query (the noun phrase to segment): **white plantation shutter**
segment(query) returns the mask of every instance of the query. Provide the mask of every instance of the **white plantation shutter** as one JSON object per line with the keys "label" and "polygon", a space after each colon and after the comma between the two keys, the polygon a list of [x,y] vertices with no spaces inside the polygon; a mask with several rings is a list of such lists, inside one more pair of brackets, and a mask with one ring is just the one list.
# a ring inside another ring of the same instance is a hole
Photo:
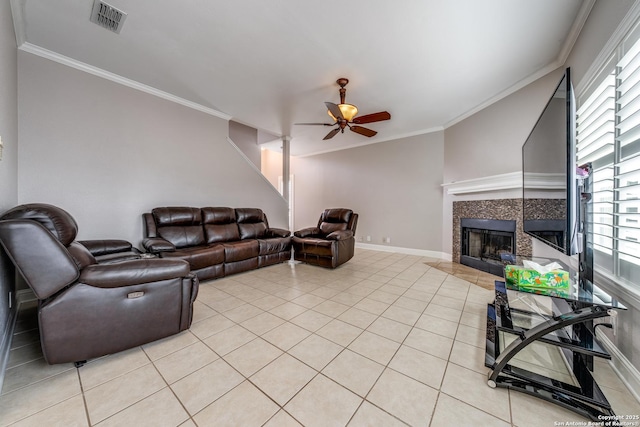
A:
{"label": "white plantation shutter", "polygon": [[579,165],[591,162],[593,167],[592,224],[594,249],[606,255],[606,263],[607,270],[612,271],[611,260],[614,248],[613,232],[614,220],[614,203],[613,166],[615,146],[615,72],[611,72],[586,101],[582,104],[577,113],[577,156]]}
{"label": "white plantation shutter", "polygon": [[640,286],[640,43],[636,42],[621,58],[614,69],[583,103],[578,111],[577,142],[577,155],[579,164],[591,162],[593,166],[593,177],[594,185],[592,209],[594,256],[596,265],[624,281]]}
{"label": "white plantation shutter", "polygon": [[630,280],[635,279],[636,284],[640,285],[640,42],[636,42],[618,64],[618,80],[616,155],[614,165],[615,234],[618,257],[618,275]]}

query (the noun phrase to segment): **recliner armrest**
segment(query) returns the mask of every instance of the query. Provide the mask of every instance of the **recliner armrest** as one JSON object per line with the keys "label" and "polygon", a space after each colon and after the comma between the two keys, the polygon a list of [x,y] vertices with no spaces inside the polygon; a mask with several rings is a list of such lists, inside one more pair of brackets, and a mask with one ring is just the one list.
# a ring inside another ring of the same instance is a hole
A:
{"label": "recliner armrest", "polygon": [[153,253],[166,252],[171,252],[176,250],[176,247],[170,242],[164,239],[157,237],[153,237],[151,238],[147,238],[143,239],[142,244],[145,249],[149,252]]}
{"label": "recliner armrest", "polygon": [[133,248],[131,243],[125,240],[113,239],[106,240],[91,240],[77,241],[87,248],[92,255],[97,256],[130,251],[139,251],[135,248]]}
{"label": "recliner armrest", "polygon": [[92,286],[104,288],[114,288],[172,279],[189,275],[190,269],[188,262],[181,260],[157,259],[140,259],[120,262],[113,264],[96,264],[88,266],[81,271],[79,281]]}
{"label": "recliner armrest", "polygon": [[340,231],[335,231],[329,234],[325,237],[328,240],[345,240],[350,238],[354,236],[353,232],[350,230],[338,230]]}
{"label": "recliner armrest", "polygon": [[268,228],[265,234],[266,237],[289,237],[292,233],[288,230],[277,228]]}
{"label": "recliner armrest", "polygon": [[294,232],[294,236],[302,238],[307,237],[316,236],[320,234],[320,231],[318,227],[309,227]]}

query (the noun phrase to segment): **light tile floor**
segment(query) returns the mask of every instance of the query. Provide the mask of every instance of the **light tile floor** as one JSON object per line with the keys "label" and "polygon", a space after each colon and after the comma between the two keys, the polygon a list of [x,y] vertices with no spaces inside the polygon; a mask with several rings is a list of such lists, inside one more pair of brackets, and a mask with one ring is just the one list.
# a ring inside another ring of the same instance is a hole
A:
{"label": "light tile floor", "polygon": [[[49,366],[42,360],[34,306],[21,309],[0,399],[0,426],[288,426],[519,426],[554,426],[556,422],[589,422],[573,412],[521,393],[487,387],[484,355],[486,303],[493,299],[493,293],[478,275],[455,277],[462,273],[449,263],[441,270],[436,259],[358,249],[353,260],[335,270],[289,262],[201,284],[191,329],[172,337],[90,362],[78,370],[71,364]],[[596,361],[595,375],[618,414],[640,414],[640,407],[606,362]]]}

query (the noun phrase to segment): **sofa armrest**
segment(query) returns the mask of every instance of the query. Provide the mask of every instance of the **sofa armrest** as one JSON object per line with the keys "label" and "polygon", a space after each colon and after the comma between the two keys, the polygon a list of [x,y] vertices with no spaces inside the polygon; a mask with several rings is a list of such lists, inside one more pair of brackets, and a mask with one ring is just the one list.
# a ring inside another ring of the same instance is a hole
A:
{"label": "sofa armrest", "polygon": [[77,241],[87,248],[92,255],[97,256],[130,251],[139,251],[135,248],[133,248],[131,243],[125,240],[111,239],[107,240],[93,240]]}
{"label": "sofa armrest", "polygon": [[310,228],[305,228],[294,232],[294,235],[301,238],[313,236],[321,234],[320,233],[320,231],[318,227],[308,227]]}
{"label": "sofa armrest", "polygon": [[331,240],[345,240],[350,238],[354,236],[353,232],[350,230],[338,230],[340,231],[335,231],[331,233],[326,236],[326,239]]}
{"label": "sofa armrest", "polygon": [[289,237],[292,233],[288,230],[279,228],[268,228],[266,232],[266,237]]}
{"label": "sofa armrest", "polygon": [[81,271],[80,275],[79,282],[89,285],[102,288],[113,288],[153,282],[189,276],[190,271],[190,267],[187,261],[181,260],[157,259],[140,259],[125,261],[114,264],[96,264],[88,266]]}
{"label": "sofa armrest", "polygon": [[164,239],[157,237],[153,237],[151,238],[147,238],[143,239],[142,244],[145,249],[149,252],[153,253],[166,252],[172,252],[176,250],[175,245],[168,241]]}

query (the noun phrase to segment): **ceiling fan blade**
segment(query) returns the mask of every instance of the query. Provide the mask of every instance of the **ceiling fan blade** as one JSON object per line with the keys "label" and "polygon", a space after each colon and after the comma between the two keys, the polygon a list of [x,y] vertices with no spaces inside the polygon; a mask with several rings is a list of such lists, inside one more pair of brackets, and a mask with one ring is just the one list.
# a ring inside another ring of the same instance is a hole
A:
{"label": "ceiling fan blade", "polygon": [[344,121],[344,118],[341,111],[337,105],[333,103],[329,102],[325,102],[326,106],[333,116],[339,119],[343,119]]}
{"label": "ceiling fan blade", "polygon": [[294,123],[294,125],[316,125],[329,126],[333,126],[336,124],[334,123],[330,123],[332,124],[326,123]]}
{"label": "ceiling fan blade", "polygon": [[333,138],[340,130],[340,128],[336,128],[332,130],[323,138],[323,140],[327,140]]}
{"label": "ceiling fan blade", "polygon": [[361,124],[376,122],[381,121],[388,120],[392,117],[387,111],[384,111],[357,117],[352,120],[352,123]]}
{"label": "ceiling fan blade", "polygon": [[355,125],[357,126],[349,126],[352,131],[365,136],[370,137],[371,137],[377,134],[377,132],[370,129],[359,126]]}

